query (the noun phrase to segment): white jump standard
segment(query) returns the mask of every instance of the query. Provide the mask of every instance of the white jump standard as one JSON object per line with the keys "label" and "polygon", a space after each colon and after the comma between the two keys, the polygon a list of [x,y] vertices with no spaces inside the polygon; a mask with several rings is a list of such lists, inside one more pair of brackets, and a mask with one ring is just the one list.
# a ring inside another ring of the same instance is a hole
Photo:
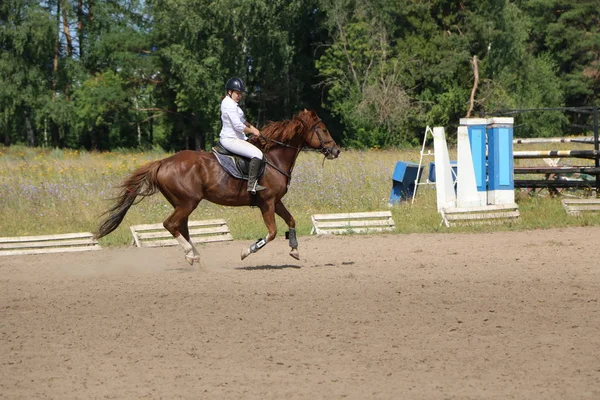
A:
{"label": "white jump standard", "polygon": [[[442,223],[448,227],[453,225],[462,224],[501,222],[507,220],[513,221],[520,216],[514,198],[512,131],[513,118],[497,118],[485,119],[478,118],[474,119],[461,119],[457,139],[458,162],[457,167],[457,192],[447,181],[451,173],[447,147],[443,128],[434,128],[434,142],[436,158],[436,187],[438,203],[438,210],[442,216]],[[441,154],[439,160],[437,154]]]}

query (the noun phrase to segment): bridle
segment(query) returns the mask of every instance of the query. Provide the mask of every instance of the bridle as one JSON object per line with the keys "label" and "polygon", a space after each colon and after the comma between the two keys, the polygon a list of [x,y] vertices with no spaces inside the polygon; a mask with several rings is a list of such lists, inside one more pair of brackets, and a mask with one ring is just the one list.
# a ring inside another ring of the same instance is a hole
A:
{"label": "bridle", "polygon": [[[333,149],[333,146],[326,146],[326,145],[335,141],[332,139],[328,140],[324,140],[320,132],[321,131],[317,129],[318,124],[322,122],[322,121],[323,120],[319,119],[311,126],[310,131],[312,132],[311,135],[317,134],[316,135],[319,140],[320,144],[320,148],[316,149],[310,149],[312,150],[320,152],[326,156],[330,155]],[[312,140],[312,135],[311,137]]]}
{"label": "bridle", "polygon": [[[265,136],[261,134],[259,137],[267,141],[270,141],[284,147],[295,149],[299,151],[305,150],[310,151],[317,151],[322,153],[327,156],[332,152],[333,146],[326,147],[326,145],[335,141],[332,139],[328,140],[324,140],[320,132],[317,128],[318,124],[323,120],[319,119],[308,129],[306,129],[311,131],[311,138],[316,134],[319,140],[320,146],[318,149],[309,148],[305,146],[296,147],[288,144]],[[304,121],[300,120],[300,122],[306,126]]]}
{"label": "bridle", "polygon": [[[300,151],[304,150],[315,151],[322,153],[326,157],[331,154],[333,150],[333,146],[326,147],[326,145],[335,141],[332,139],[328,140],[324,140],[320,132],[317,128],[318,124],[323,121],[319,118],[311,127],[306,130],[311,131],[311,136],[309,141],[311,141],[313,136],[316,134],[320,144],[320,147],[317,149],[309,148],[303,145],[298,147],[294,146],[288,144],[265,136],[261,134],[259,137],[267,141],[270,141],[284,147],[295,149],[297,150],[295,155],[294,160],[296,159]],[[294,166],[291,167],[289,174],[283,171],[268,160],[265,155],[266,163],[281,173],[289,179],[291,179],[291,174]],[[306,123],[302,119],[298,120],[306,127],[307,127]]]}

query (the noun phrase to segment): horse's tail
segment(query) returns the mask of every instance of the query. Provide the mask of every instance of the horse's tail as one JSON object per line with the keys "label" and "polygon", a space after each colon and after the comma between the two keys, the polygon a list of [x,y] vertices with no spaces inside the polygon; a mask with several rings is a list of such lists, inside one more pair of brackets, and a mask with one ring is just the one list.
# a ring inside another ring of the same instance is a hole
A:
{"label": "horse's tail", "polygon": [[140,167],[130,176],[119,185],[121,189],[120,194],[113,200],[116,200],[115,204],[102,215],[107,215],[101,224],[95,236],[98,239],[107,235],[116,229],[122,221],[126,213],[133,204],[138,196],[144,197],[154,195],[158,190],[157,173],[161,164],[161,160],[148,163]]}

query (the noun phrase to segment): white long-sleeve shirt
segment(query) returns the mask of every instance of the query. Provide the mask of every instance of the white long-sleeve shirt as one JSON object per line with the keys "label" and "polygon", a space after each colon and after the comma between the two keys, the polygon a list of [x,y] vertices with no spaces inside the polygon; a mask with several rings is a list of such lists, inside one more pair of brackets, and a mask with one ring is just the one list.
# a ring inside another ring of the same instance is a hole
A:
{"label": "white long-sleeve shirt", "polygon": [[220,138],[236,138],[244,140],[248,140],[244,133],[245,125],[244,112],[234,100],[229,96],[225,96],[221,103],[221,111],[222,129],[220,133]]}

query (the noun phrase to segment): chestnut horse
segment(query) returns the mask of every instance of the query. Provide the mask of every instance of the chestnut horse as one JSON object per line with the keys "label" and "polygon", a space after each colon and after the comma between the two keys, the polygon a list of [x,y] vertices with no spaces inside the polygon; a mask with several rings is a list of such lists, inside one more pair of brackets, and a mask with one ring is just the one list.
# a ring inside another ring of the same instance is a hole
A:
{"label": "chestnut horse", "polygon": [[190,239],[188,225],[188,217],[203,199],[225,206],[257,206],[261,211],[268,233],[265,238],[242,250],[241,259],[257,251],[276,237],[277,231],[274,213],[282,218],[289,227],[289,244],[291,248],[290,255],[299,260],[298,244],[295,229],[295,220],[281,201],[286,192],[291,179],[291,173],[298,155],[304,146],[318,150],[324,154],[327,159],[334,159],[338,157],[340,149],[332,138],[326,127],[314,111],[305,110],[295,115],[291,120],[270,123],[263,128],[260,139],[253,141],[264,152],[267,165],[259,183],[268,189],[252,194],[247,190],[245,181],[233,177],[222,168],[213,153],[201,151],[181,151],[167,158],[147,163],[136,170],[120,184],[120,192],[114,205],[105,213],[106,217],[101,224],[95,236],[99,238],[105,236],[117,228],[138,196],[142,198],[160,191],[174,208],[173,213],[163,222],[163,226],[171,233],[185,251],[185,256],[190,264],[200,260],[200,254]]}

